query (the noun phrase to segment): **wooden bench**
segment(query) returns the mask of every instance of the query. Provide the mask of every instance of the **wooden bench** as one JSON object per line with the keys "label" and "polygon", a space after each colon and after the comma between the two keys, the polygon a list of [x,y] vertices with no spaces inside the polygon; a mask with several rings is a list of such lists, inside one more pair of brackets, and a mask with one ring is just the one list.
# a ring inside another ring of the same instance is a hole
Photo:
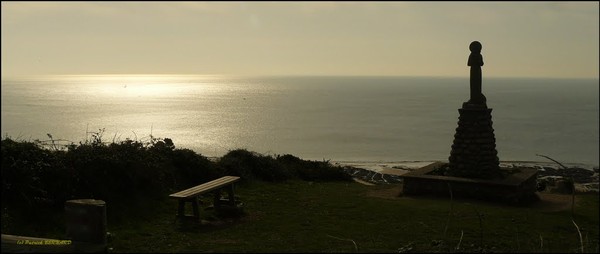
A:
{"label": "wooden bench", "polygon": [[[240,180],[240,177],[236,176],[225,176],[206,183],[169,195],[169,197],[174,198],[179,200],[177,217],[182,218],[190,217],[194,219],[199,219],[199,212],[198,197],[203,194],[210,192],[214,192],[214,200],[213,204],[215,208],[220,205],[221,190],[225,188],[228,193],[228,201],[230,206],[235,206],[234,189],[234,183]],[[192,205],[193,215],[190,216],[185,214],[185,203],[189,201]]]}

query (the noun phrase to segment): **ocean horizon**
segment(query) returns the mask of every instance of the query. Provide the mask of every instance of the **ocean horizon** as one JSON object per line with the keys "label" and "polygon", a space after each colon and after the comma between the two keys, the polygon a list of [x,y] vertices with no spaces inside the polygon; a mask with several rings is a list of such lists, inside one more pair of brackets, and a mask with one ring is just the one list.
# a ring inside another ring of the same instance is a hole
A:
{"label": "ocean horizon", "polygon": [[[304,159],[342,161],[447,161],[458,122],[458,110],[469,97],[469,81],[467,77],[320,76],[235,77],[207,75],[59,75],[2,79],[2,136],[23,140],[49,140],[48,133],[53,139],[76,143],[91,139],[91,133],[104,129],[102,141],[146,140],[150,137],[171,138],[177,148],[187,148],[208,157],[219,157],[234,149],[245,149],[264,154],[291,154]],[[489,78],[483,78],[483,89],[492,117],[498,155],[501,161],[548,161],[535,154],[545,155],[564,163],[579,163],[595,166],[599,165],[599,118],[598,79]]]}

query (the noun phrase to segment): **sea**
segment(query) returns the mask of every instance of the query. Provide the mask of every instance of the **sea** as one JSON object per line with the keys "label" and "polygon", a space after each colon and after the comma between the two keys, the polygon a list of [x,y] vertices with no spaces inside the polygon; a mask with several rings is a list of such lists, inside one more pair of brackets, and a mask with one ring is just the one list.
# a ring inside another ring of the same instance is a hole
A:
{"label": "sea", "polygon": [[[469,78],[362,76],[283,76],[253,77],[206,75],[57,75],[13,78],[1,78],[1,137],[18,140],[50,142],[54,140],[55,144],[84,143],[98,138],[105,142],[120,142],[127,139],[149,142],[151,138],[171,138],[176,148],[189,149],[208,157],[219,157],[234,149],[245,149],[265,155],[279,155],[290,154],[304,159],[352,163],[448,161],[458,121],[458,110],[469,97]],[[599,80],[595,79],[484,78],[482,88],[491,111],[498,155],[501,161],[549,161],[543,155],[564,163],[574,163],[598,167],[599,160]]]}

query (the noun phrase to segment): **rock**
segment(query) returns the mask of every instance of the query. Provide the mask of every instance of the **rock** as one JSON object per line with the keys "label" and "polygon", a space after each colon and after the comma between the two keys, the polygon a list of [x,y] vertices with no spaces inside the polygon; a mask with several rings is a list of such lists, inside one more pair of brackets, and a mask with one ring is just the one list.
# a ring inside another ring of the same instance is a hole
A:
{"label": "rock", "polygon": [[394,175],[384,174],[377,172],[361,168],[357,168],[349,166],[344,167],[344,171],[351,176],[360,180],[375,184],[383,184],[398,183],[402,182],[402,178],[398,176]]}
{"label": "rock", "polygon": [[[562,168],[556,168],[549,166],[536,166],[517,164],[502,164],[506,168],[534,168],[538,169],[538,188],[543,189],[539,191],[549,192],[570,194],[574,187],[577,193],[587,192],[598,192],[599,173],[596,166],[593,170],[578,167]],[[397,175],[386,174],[367,169],[350,166],[345,166],[343,171],[355,178],[374,184],[386,184],[403,183],[402,177]],[[413,169],[403,166],[393,166],[392,168],[407,170]],[[571,182],[571,178],[573,183],[569,184],[566,182]]]}
{"label": "rock", "polygon": [[543,170],[538,170],[538,178],[548,176],[561,176],[567,178],[572,178],[575,183],[587,183],[591,182],[598,181],[598,177],[594,175],[594,171],[582,168],[575,167],[569,168],[553,169],[549,167],[544,167]]}
{"label": "rock", "polygon": [[594,182],[596,183],[575,184],[575,189],[576,193],[599,193],[600,191],[600,187],[598,182]]}

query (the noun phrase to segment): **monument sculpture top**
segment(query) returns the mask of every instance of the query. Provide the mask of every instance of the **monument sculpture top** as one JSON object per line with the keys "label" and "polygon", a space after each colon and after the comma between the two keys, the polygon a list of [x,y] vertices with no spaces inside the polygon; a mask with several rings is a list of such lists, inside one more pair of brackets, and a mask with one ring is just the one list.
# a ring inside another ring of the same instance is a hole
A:
{"label": "monument sculpture top", "polygon": [[480,67],[484,65],[483,58],[481,52],[482,47],[481,43],[477,41],[473,41],[469,46],[471,52],[469,56],[467,65],[470,66],[470,97],[469,101],[464,104],[463,103],[463,107],[487,107],[486,102],[486,98],[482,92],[482,72]]}
{"label": "monument sculpture top", "polygon": [[481,53],[482,46],[478,41],[474,41],[468,46],[471,52],[467,64],[470,68],[470,98],[468,102],[464,102],[461,109],[459,109],[459,120],[449,160],[449,168],[448,175],[459,177],[487,179],[502,178],[502,174],[500,170],[496,147],[491,113],[492,109],[487,107],[485,97],[482,93],[482,76],[481,67],[484,63]]}

